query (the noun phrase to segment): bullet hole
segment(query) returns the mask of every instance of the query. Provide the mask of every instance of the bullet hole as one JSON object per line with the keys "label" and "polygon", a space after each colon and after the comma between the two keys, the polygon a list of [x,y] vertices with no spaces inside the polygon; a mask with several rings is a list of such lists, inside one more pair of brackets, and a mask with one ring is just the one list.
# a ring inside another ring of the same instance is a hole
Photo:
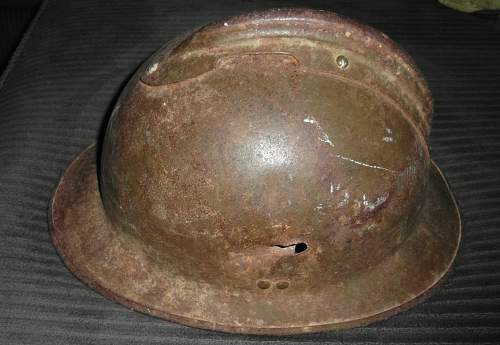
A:
{"label": "bullet hole", "polygon": [[297,243],[288,245],[276,245],[273,247],[277,247],[282,248],[288,250],[292,250],[293,254],[297,255],[298,254],[303,252],[307,250],[308,248],[307,244],[303,242],[301,242]]}
{"label": "bullet hole", "polygon": [[306,243],[302,242],[295,244],[295,254],[298,254],[307,250],[308,247]]}

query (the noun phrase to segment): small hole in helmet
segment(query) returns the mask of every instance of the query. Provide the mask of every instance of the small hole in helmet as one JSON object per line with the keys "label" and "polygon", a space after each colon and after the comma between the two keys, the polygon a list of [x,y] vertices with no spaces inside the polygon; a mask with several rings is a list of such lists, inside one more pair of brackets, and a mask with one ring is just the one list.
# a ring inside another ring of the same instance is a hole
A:
{"label": "small hole in helmet", "polygon": [[276,245],[273,247],[277,247],[293,251],[293,254],[297,255],[298,254],[303,252],[307,250],[308,248],[307,244],[303,242],[301,242],[297,243],[288,245]]}
{"label": "small hole in helmet", "polygon": [[308,247],[306,243],[302,242],[295,244],[295,250],[294,248],[295,254],[298,254],[305,251]]}

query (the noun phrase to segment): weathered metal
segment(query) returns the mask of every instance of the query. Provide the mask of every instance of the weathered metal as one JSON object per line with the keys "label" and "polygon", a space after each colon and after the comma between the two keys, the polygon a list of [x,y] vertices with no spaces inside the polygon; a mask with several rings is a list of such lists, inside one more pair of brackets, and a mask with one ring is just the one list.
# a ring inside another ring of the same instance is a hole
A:
{"label": "weathered metal", "polygon": [[257,334],[291,334],[357,326],[385,318],[416,303],[441,281],[454,260],[460,240],[461,225],[457,206],[441,172],[431,160],[426,142],[432,111],[432,98],[423,78],[409,57],[383,34],[332,13],[309,10],[275,10],[245,15],[207,26],[162,48],[136,73],[118,101],[106,130],[98,170],[95,145],[77,156],[63,176],[52,201],[50,214],[53,242],[68,267],[80,279],[103,294],[134,309],[180,323],[208,329]]}

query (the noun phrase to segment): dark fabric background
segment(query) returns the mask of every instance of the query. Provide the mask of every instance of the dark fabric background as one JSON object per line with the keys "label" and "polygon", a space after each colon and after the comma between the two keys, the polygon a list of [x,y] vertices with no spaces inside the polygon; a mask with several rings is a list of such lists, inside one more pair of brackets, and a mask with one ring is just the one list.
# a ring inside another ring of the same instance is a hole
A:
{"label": "dark fabric background", "polygon": [[[0,344],[247,344],[266,343],[289,344],[325,342],[357,344],[390,343],[495,343],[499,341],[500,311],[500,36],[494,19],[455,12],[432,1],[350,1],[312,2],[206,1],[78,1],[49,0],[44,2],[0,82]],[[124,83],[138,65],[167,40],[198,25],[245,11],[262,8],[305,6],[332,10],[373,26],[385,32],[412,55],[428,80],[435,99],[435,116],[430,140],[433,156],[447,176],[462,208],[464,223],[463,244],[454,269],[446,283],[426,302],[389,320],[351,330],[280,338],[231,335],[193,329],[136,313],[102,297],[75,279],[65,267],[52,246],[47,224],[47,205],[58,179],[74,154],[96,140],[102,125]]]}
{"label": "dark fabric background", "polygon": [[30,22],[36,12],[38,5],[35,0],[31,2],[21,2],[18,4],[14,4],[10,1],[0,0],[0,74],[6,65],[10,57],[25,29]]}

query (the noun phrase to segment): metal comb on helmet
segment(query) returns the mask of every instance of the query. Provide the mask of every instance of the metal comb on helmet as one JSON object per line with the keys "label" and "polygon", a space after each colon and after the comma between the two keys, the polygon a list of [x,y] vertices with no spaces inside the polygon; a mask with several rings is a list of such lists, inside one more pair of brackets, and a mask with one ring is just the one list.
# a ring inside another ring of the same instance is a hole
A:
{"label": "metal comb on helmet", "polygon": [[233,332],[260,334],[291,334],[357,326],[390,316],[416,303],[441,281],[454,260],[460,240],[461,224],[457,206],[441,172],[430,157],[427,143],[433,104],[425,81],[410,58],[382,33],[332,13],[312,10],[273,10],[248,14],[203,27],[185,38],[174,40],[151,57],[129,82],[112,114],[99,152],[93,144],[77,156],[63,175],[51,202],[50,221],[54,244],[68,267],[77,277],[106,296],[139,311],[195,327]]}

